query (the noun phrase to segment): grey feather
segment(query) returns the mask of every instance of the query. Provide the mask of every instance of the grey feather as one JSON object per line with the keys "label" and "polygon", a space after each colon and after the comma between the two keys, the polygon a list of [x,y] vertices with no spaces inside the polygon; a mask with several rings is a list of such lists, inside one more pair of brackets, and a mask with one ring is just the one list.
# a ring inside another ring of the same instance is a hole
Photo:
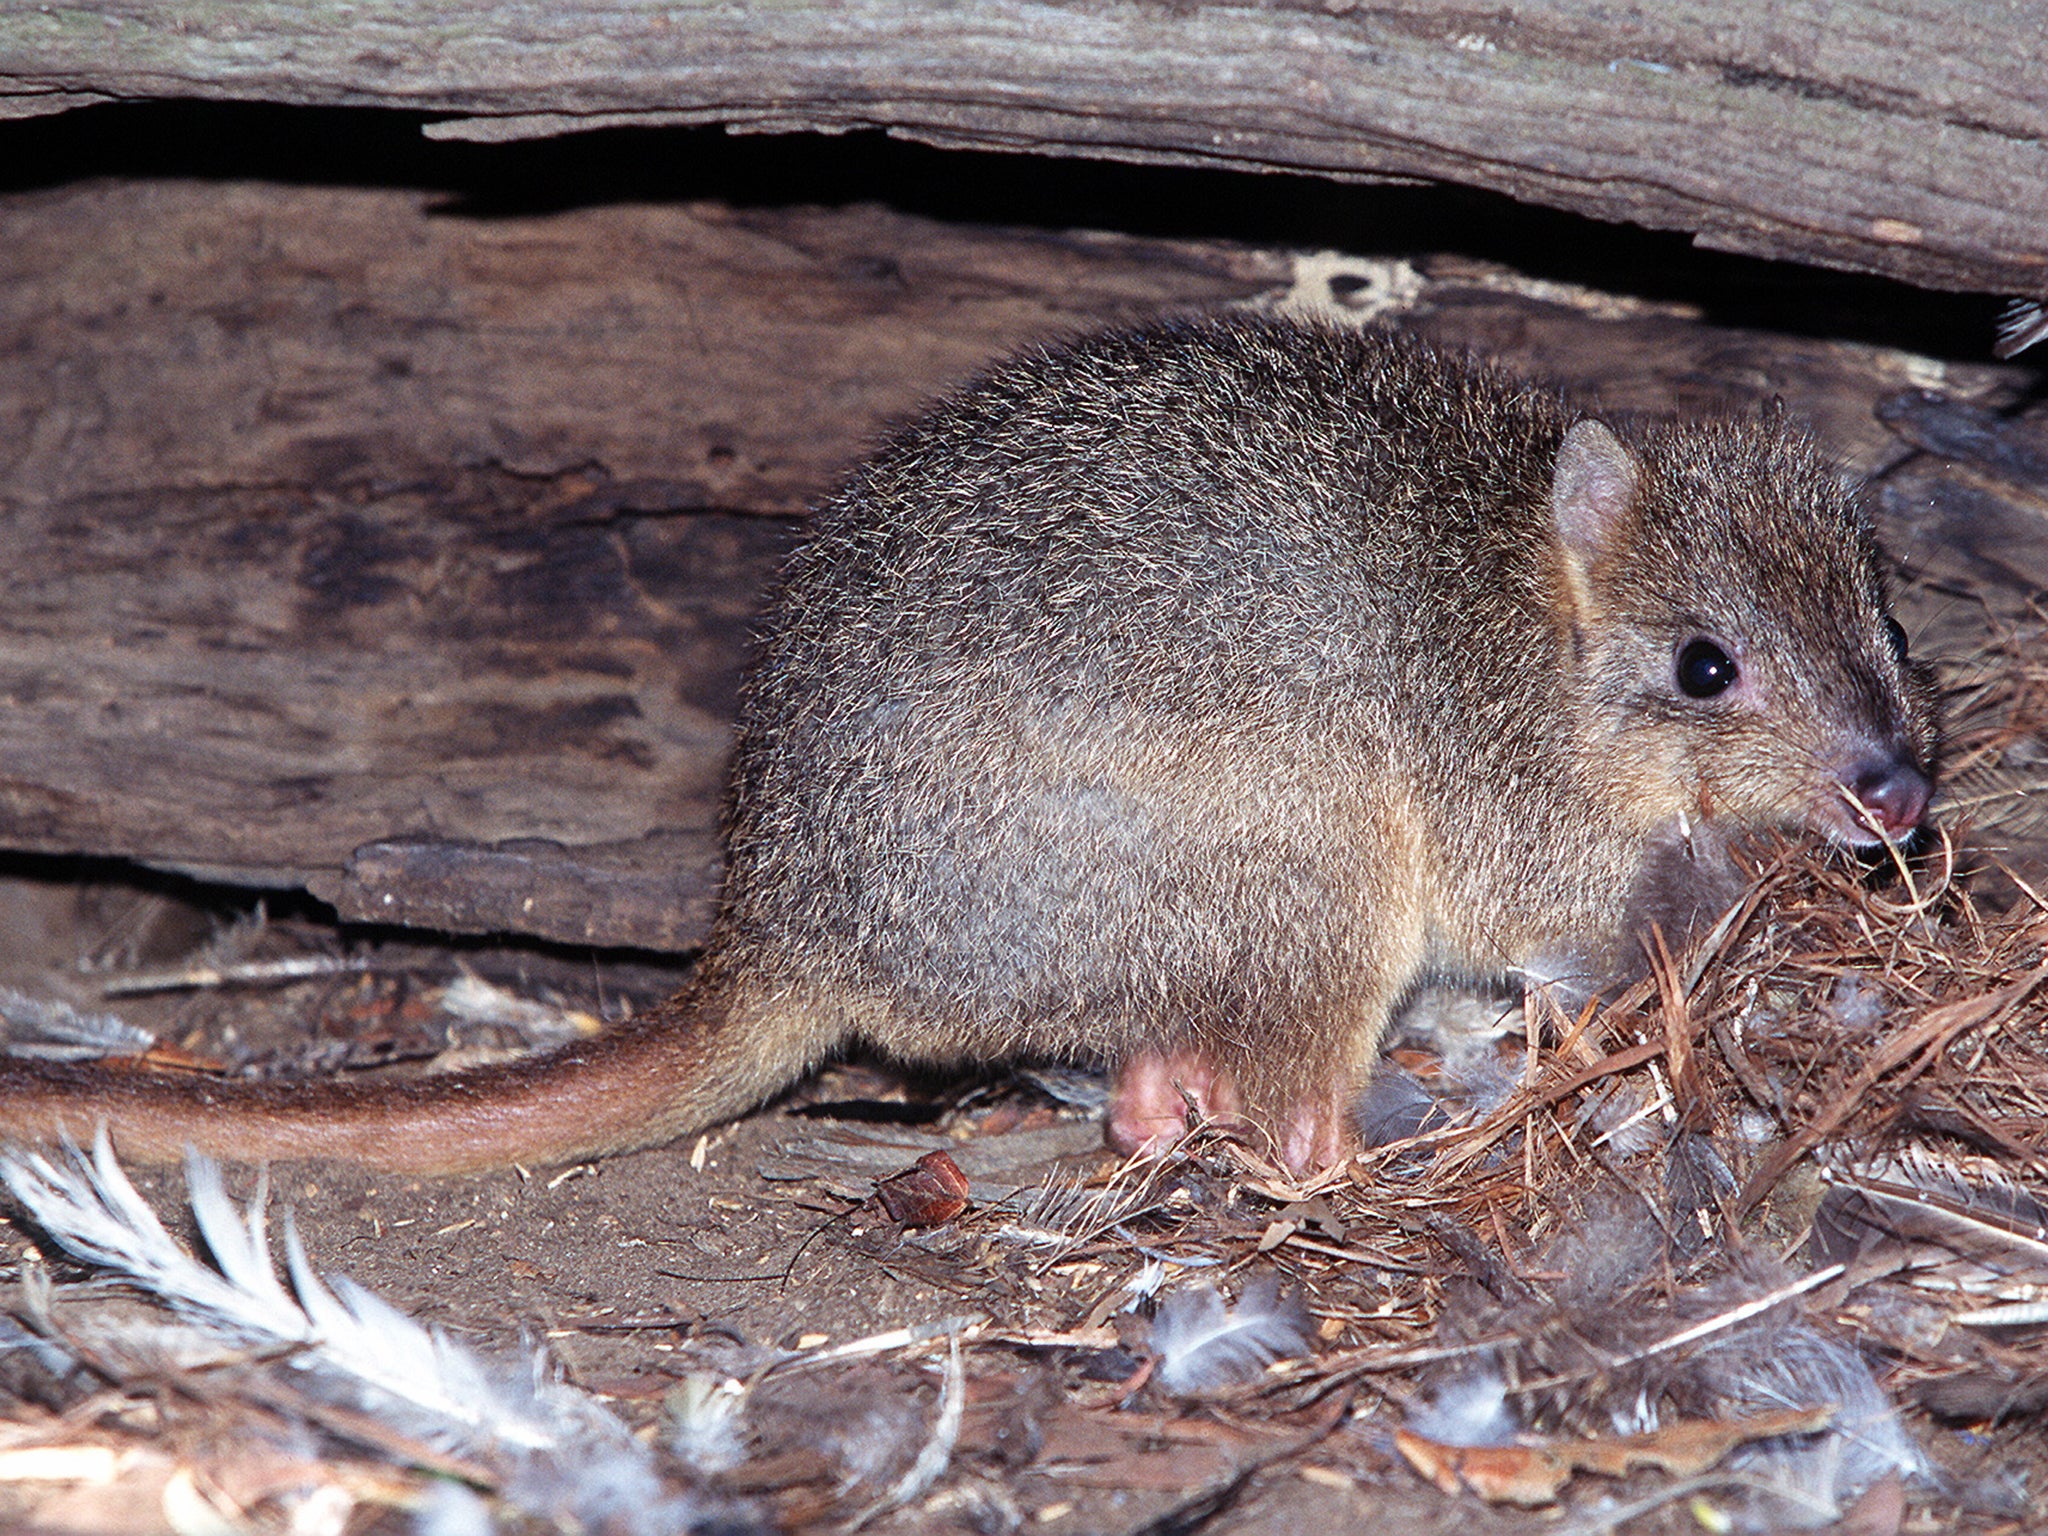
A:
{"label": "grey feather", "polygon": [[[194,1219],[215,1264],[205,1264],[173,1238],[124,1174],[103,1131],[89,1155],[72,1146],[60,1161],[13,1149],[0,1154],[0,1178],[40,1225],[75,1258],[124,1274],[194,1324],[242,1344],[296,1346],[286,1358],[312,1392],[355,1405],[421,1440],[483,1458],[505,1469],[504,1505],[573,1528],[616,1530],[638,1536],[674,1536],[692,1528],[703,1511],[690,1497],[669,1495],[647,1450],[609,1408],[561,1380],[540,1352],[513,1366],[492,1366],[437,1330],[428,1329],[346,1277],[317,1275],[288,1211],[282,1226],[288,1287],[271,1257],[263,1186],[245,1209],[227,1196],[217,1165],[193,1153],[186,1172]],[[423,1508],[420,1529],[450,1536],[490,1530],[489,1514],[475,1499],[449,1493]]]}
{"label": "grey feather", "polygon": [[2002,359],[2009,358],[2048,338],[2048,303],[2039,300],[2013,299],[1999,316],[1993,354]]}
{"label": "grey feather", "polygon": [[1310,1354],[1311,1332],[1308,1312],[1297,1296],[1282,1296],[1277,1279],[1263,1275],[1247,1284],[1236,1306],[1227,1305],[1219,1292],[1205,1286],[1184,1288],[1169,1295],[1160,1306],[1152,1324],[1151,1344],[1159,1362],[1153,1379],[1168,1392],[1190,1395],[1251,1380],[1276,1360]]}

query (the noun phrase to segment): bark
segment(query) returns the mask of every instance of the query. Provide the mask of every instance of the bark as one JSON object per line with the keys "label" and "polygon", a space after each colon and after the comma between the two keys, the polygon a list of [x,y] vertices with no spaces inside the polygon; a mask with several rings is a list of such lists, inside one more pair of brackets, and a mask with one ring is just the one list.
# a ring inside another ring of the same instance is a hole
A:
{"label": "bark", "polygon": [[483,138],[555,133],[615,122],[718,123],[751,130],[879,128],[932,143],[1152,161],[1458,182],[1607,219],[1689,231],[1711,247],[1874,272],[1940,288],[2048,292],[2048,96],[2038,8],[1916,0],[1845,6],[1814,0],[1733,7],[1710,0],[1639,8],[1569,0],[1481,8],[1429,0],[1168,4],[1137,0],[845,0],[829,5],[656,5],[634,0],[369,0],[344,6],[265,0],[88,0],[0,14],[0,100],[20,114],[99,100],[178,96],[420,108],[451,115],[430,132]]}
{"label": "bark", "polygon": [[1025,341],[1163,309],[1238,300],[1272,287],[1285,260],[1236,248],[955,228],[883,213],[610,207],[515,221],[445,218],[422,193],[177,183],[102,183],[0,201],[0,529],[0,848],[113,856],[237,883],[311,888],[352,918],[673,949],[700,936],[717,880],[716,826],[736,687],[751,621],[789,525],[773,517],[814,501],[893,418]]}
{"label": "bark", "polygon": [[[607,205],[538,218],[449,218],[423,193],[231,184],[109,182],[0,201],[0,823],[0,848],[116,857],[247,884],[309,888],[354,918],[670,950],[701,937],[717,882],[716,827],[735,691],[760,593],[795,520],[893,419],[1008,349],[1084,326],[1195,305],[1307,303],[1341,315],[1392,306],[1411,329],[1571,385],[1615,410],[1744,408],[1779,394],[1858,469],[1883,469],[1907,449],[1872,413],[1912,381],[1983,401],[2013,391],[2016,373],[1924,363],[1866,347],[1714,329],[1681,310],[1519,283],[1501,270],[1445,261],[1427,267],[1227,245],[945,225],[882,211]],[[2019,529],[2039,514],[2008,486],[2003,519],[1918,517],[1951,480],[1934,451],[1888,483],[1913,554],[1939,573],[2048,585]],[[1916,412],[1914,444],[1948,418]]]}

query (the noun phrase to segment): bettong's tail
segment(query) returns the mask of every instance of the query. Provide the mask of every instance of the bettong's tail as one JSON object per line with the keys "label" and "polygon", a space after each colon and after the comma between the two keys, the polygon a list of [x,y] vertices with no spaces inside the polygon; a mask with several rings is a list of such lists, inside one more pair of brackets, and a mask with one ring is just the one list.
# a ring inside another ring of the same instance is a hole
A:
{"label": "bettong's tail", "polygon": [[748,1110],[809,1065],[761,1050],[764,1041],[806,1032],[760,1030],[756,1012],[701,969],[681,993],[626,1024],[544,1056],[443,1076],[393,1081],[248,1081],[152,1072],[105,1065],[67,1065],[0,1059],[0,1139],[47,1143],[65,1135],[87,1144],[103,1123],[123,1155],[148,1163],[176,1160],[188,1146],[217,1157],[247,1161],[324,1157],[396,1172],[453,1173],[519,1164],[556,1165],[660,1143]]}

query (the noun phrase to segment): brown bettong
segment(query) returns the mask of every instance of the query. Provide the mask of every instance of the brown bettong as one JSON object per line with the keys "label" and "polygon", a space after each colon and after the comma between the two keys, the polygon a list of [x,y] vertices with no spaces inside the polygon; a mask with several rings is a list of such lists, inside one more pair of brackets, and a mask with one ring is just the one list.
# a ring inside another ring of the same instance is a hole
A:
{"label": "brown bettong", "polygon": [[1886,609],[1884,565],[1847,488],[1779,416],[1622,428],[1540,391],[1394,335],[1224,318],[1112,332],[1003,365],[895,437],[824,506],[784,578],[741,712],[722,907],[704,956],[679,997],[607,1036],[528,1063],[402,1084],[212,1082],[13,1062],[0,1067],[0,1124],[16,1136],[89,1135],[101,1119],[131,1155],[325,1156],[422,1171],[557,1162],[656,1143],[745,1111],[853,1039],[920,1061],[1050,1056],[1105,1061],[1118,1073],[1109,1136],[1128,1149],[1178,1134],[1188,1105],[1263,1126],[1297,1169],[1333,1161],[1390,1011],[1420,978],[1462,975],[1597,979],[1627,959],[1639,915],[1699,912],[1730,889],[1719,831],[1792,827],[1853,845],[1906,836],[1926,812],[1938,736],[1931,691]]}

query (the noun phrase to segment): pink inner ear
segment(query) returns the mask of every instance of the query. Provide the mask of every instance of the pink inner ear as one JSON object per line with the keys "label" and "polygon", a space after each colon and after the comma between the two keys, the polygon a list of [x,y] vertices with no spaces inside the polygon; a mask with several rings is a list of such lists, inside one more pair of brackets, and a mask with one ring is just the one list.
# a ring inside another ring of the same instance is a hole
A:
{"label": "pink inner ear", "polygon": [[1581,568],[1592,563],[1611,546],[1620,525],[1634,504],[1640,485],[1640,471],[1634,456],[1602,422],[1587,418],[1574,424],[1566,433],[1557,455],[1551,492],[1552,515],[1562,543]]}

